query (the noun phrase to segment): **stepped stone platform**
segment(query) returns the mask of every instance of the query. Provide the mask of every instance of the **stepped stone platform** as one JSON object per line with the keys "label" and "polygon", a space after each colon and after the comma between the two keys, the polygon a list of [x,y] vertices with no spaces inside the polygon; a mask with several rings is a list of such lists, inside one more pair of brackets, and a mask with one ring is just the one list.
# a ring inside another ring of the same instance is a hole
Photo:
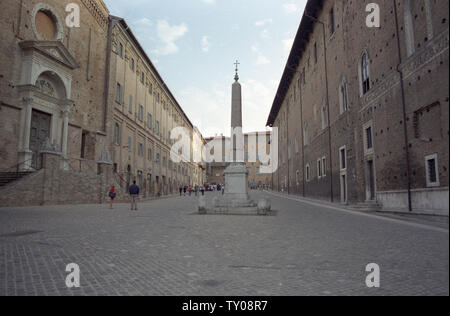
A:
{"label": "stepped stone platform", "polygon": [[222,196],[221,197],[217,196],[210,200],[203,196],[199,196],[199,205],[198,210],[199,214],[204,215],[244,215],[263,216],[272,215],[270,201],[266,200],[266,199],[258,201],[258,203],[250,199],[246,200],[235,200]]}

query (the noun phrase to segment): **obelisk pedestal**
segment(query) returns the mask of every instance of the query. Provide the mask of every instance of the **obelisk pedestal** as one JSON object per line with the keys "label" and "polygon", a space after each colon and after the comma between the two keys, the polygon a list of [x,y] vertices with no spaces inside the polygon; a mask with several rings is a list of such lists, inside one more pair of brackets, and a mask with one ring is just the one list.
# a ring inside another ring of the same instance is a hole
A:
{"label": "obelisk pedestal", "polygon": [[244,160],[244,136],[242,130],[242,93],[237,70],[238,63],[236,63],[236,70],[235,81],[232,87],[231,132],[231,141],[232,147],[230,150],[229,157],[232,161],[225,171],[225,191],[223,196],[214,198],[213,202],[213,206],[209,208],[205,208],[203,204],[199,206],[199,213],[204,214],[257,215],[267,215],[266,208],[258,210],[258,204],[250,200],[248,192],[248,172]]}

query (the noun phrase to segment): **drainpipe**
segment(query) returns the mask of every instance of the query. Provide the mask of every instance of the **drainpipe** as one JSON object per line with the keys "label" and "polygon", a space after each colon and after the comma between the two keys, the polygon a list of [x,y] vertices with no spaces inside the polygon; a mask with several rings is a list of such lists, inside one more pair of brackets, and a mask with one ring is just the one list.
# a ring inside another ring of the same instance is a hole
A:
{"label": "drainpipe", "polygon": [[321,24],[323,28],[323,33],[324,55],[325,78],[326,84],[326,93],[327,115],[328,127],[329,157],[330,179],[330,201],[332,202],[334,201],[333,186],[333,181],[332,158],[331,134],[330,112],[329,99],[329,94],[328,71],[327,57],[326,36],[326,24],[318,19],[307,14],[304,15],[309,18]]}
{"label": "drainpipe", "polygon": [[399,31],[399,27],[398,14],[397,4],[395,0],[393,0],[394,7],[395,21],[397,39],[399,64],[397,65],[396,70],[400,76],[400,82],[402,102],[403,118],[403,128],[404,134],[406,166],[407,170],[408,194],[408,208],[409,212],[412,212],[411,182],[410,162],[409,155],[409,143],[407,129],[406,99],[405,95],[404,82],[404,78],[403,73],[401,69],[402,62],[401,47]]}

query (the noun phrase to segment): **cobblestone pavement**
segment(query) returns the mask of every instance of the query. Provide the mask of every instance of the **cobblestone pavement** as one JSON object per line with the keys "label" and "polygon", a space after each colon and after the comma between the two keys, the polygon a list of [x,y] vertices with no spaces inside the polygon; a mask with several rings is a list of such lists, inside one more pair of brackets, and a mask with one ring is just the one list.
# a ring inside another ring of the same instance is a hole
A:
{"label": "cobblestone pavement", "polygon": [[[449,239],[448,228],[417,221],[405,221],[394,218],[355,213],[276,196],[268,193],[252,192],[253,198],[270,197],[276,216],[261,217],[251,216],[203,216],[195,214],[196,197],[181,197],[149,201],[141,204],[138,212],[130,212],[128,205],[116,205],[114,210],[109,210],[107,205],[26,207],[22,208],[0,208],[0,295],[245,295],[449,295]],[[365,266],[373,261],[381,267],[381,288],[367,289]],[[78,263],[81,271],[81,287],[76,289],[65,288],[66,266],[70,263]]]}

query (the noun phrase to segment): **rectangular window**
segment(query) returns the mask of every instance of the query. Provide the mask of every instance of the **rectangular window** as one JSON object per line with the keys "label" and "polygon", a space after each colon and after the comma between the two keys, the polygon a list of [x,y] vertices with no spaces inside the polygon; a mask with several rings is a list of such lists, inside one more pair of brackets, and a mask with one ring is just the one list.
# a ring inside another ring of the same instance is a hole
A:
{"label": "rectangular window", "polygon": [[120,42],[119,41],[118,49],[118,53],[121,58],[125,57],[124,56],[124,47],[122,43]]}
{"label": "rectangular window", "polygon": [[123,88],[120,83],[117,83],[116,86],[116,92],[115,101],[120,104],[124,103],[123,102]]}
{"label": "rectangular window", "polygon": [[141,143],[139,143],[138,148],[138,154],[141,158],[144,154],[143,144]]}
{"label": "rectangular window", "polygon": [[128,151],[131,152],[132,150],[132,139],[129,135],[128,140]]}
{"label": "rectangular window", "polygon": [[320,158],[317,162],[317,173],[319,180],[322,176],[322,171],[321,160]]}
{"label": "rectangular window", "polygon": [[314,60],[317,65],[318,59],[318,50],[317,43],[318,42],[314,43]]}
{"label": "rectangular window", "polygon": [[340,167],[341,171],[344,170],[346,170],[347,166],[347,162],[346,161],[347,157],[346,156],[346,148],[344,147],[340,149]]}
{"label": "rectangular window", "polygon": [[156,155],[156,162],[160,162],[160,155],[158,152]]}
{"label": "rectangular window", "polygon": [[134,73],[135,69],[135,62],[134,58],[130,58],[130,68]]}
{"label": "rectangular window", "polygon": [[345,82],[343,82],[340,87],[339,93],[340,103],[340,114],[341,114],[345,113],[348,109],[348,98],[347,83]]}
{"label": "rectangular window", "polygon": [[150,114],[148,114],[147,119],[147,125],[149,129],[152,129],[153,123],[152,115]]}
{"label": "rectangular window", "polygon": [[139,121],[143,122],[144,118],[144,109],[142,105],[139,105],[138,117]]}
{"label": "rectangular window", "polygon": [[156,134],[159,135],[160,135],[160,128],[159,121],[156,121]]}
{"label": "rectangular window", "polygon": [[147,157],[150,162],[152,159],[152,150],[150,147],[148,150],[148,157]]}
{"label": "rectangular window", "polygon": [[144,84],[145,82],[145,75],[143,71],[141,73],[141,83]]}
{"label": "rectangular window", "polygon": [[335,23],[334,8],[331,8],[329,15],[330,25],[330,33],[332,36],[335,32]]}
{"label": "rectangular window", "polygon": [[372,127],[367,127],[366,130],[366,149],[369,150],[373,148],[373,144],[372,131]]}
{"label": "rectangular window", "polygon": [[114,144],[116,145],[120,145],[121,143],[121,129],[122,129],[120,124],[119,123],[115,123],[114,126]]}
{"label": "rectangular window", "polygon": [[322,160],[322,176],[325,177],[326,177],[326,157],[323,157]]}
{"label": "rectangular window", "polygon": [[440,186],[439,174],[438,169],[438,158],[437,154],[436,154],[425,157],[426,178],[427,187],[436,187]]}

